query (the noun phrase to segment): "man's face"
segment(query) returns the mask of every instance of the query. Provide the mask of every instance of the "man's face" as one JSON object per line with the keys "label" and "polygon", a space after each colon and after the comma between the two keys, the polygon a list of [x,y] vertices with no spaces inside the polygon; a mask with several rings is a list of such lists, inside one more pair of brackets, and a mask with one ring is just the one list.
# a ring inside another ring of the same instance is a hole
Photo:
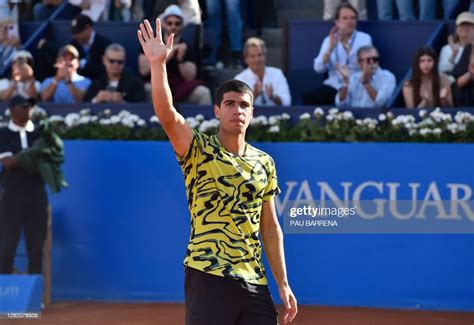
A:
{"label": "man's face", "polygon": [[72,38],[78,41],[78,42],[82,44],[86,44],[88,43],[93,30],[92,27],[87,27],[87,28],[80,32],[76,34],[73,34]]}
{"label": "man's face", "polygon": [[247,50],[247,52],[245,58],[245,62],[249,68],[253,71],[258,71],[264,68],[266,63],[266,56],[263,52],[261,48],[257,46],[250,46]]}
{"label": "man's face", "polygon": [[457,26],[456,27],[456,33],[457,33],[459,37],[472,40],[474,36],[474,25],[469,23],[463,23]]}
{"label": "man's face", "polygon": [[371,73],[374,73],[377,68],[379,67],[379,56],[378,52],[374,49],[364,51],[360,53],[359,58],[359,65],[361,69],[361,70],[368,69],[369,69]]}
{"label": "man's face", "polygon": [[173,33],[177,35],[180,34],[181,31],[183,27],[183,23],[182,19],[176,16],[169,16],[164,19],[163,24],[163,28],[166,33],[167,34],[171,34]]}
{"label": "man's face", "polygon": [[356,15],[351,9],[346,8],[342,8],[340,11],[339,17],[335,22],[335,23],[338,28],[342,33],[351,34],[355,29],[357,24],[357,20]]}
{"label": "man's face", "polygon": [[79,67],[79,61],[73,54],[69,53],[65,53],[64,55],[58,58],[58,63],[59,63],[63,62],[67,68],[68,72],[71,73],[75,73]]}
{"label": "man's face", "polygon": [[31,117],[32,112],[32,108],[29,104],[25,106],[25,105],[20,104],[10,108],[11,116],[12,119],[14,123],[21,126],[21,125],[25,125]]}
{"label": "man's face", "polygon": [[125,62],[125,53],[118,51],[113,50],[109,50],[104,54],[103,59],[103,63],[105,67],[108,74],[113,76],[117,76],[121,75],[124,68]]}
{"label": "man's face", "polygon": [[253,115],[253,108],[251,95],[247,93],[228,92],[223,95],[223,99],[219,106],[215,104],[214,109],[215,115],[220,121],[220,126],[226,133],[235,134],[244,134]]}

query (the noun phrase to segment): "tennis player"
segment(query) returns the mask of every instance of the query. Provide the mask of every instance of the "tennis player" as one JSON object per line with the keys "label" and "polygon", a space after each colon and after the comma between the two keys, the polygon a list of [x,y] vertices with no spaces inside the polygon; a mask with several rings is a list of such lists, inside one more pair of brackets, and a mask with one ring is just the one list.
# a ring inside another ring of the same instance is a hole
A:
{"label": "tennis player", "polygon": [[[138,38],[151,67],[152,94],[154,110],[170,140],[184,175],[189,209],[191,216],[191,233],[185,259],[185,287],[186,325],[263,325],[278,324],[278,315],[268,288],[267,278],[262,260],[262,246],[259,239],[260,234],[285,310],[281,320],[285,324],[290,323],[297,315],[297,301],[288,283],[283,246],[283,235],[277,218],[273,198],[279,191],[274,162],[270,156],[245,142],[246,130],[253,115],[253,92],[245,83],[235,80],[225,81],[217,90],[214,108],[215,117],[221,122],[217,135],[208,136],[188,127],[183,116],[179,114],[173,105],[172,93],[168,84],[166,62],[178,52],[173,47],[173,34],[169,36],[165,44],[162,39],[161,22],[157,18],[155,34],[148,19],[139,25]],[[178,69],[187,69],[184,62]]]}

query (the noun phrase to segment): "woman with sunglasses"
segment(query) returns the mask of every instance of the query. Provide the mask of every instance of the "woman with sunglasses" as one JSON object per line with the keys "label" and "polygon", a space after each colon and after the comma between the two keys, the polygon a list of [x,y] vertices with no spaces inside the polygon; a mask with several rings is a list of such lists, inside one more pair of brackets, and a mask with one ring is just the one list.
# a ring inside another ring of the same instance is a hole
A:
{"label": "woman with sunglasses", "polygon": [[438,61],[435,51],[429,47],[421,47],[416,52],[412,64],[412,75],[410,79],[404,83],[403,92],[404,101],[407,108],[423,108],[446,107],[452,107],[453,105],[450,83],[447,75],[438,72]]}

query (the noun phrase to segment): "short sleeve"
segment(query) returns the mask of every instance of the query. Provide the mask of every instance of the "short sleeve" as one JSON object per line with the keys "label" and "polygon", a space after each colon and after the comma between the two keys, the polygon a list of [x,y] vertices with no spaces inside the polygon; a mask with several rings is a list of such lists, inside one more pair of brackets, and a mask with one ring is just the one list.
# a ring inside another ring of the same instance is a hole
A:
{"label": "short sleeve", "polygon": [[271,157],[267,166],[267,177],[268,183],[265,189],[263,196],[263,201],[268,201],[276,195],[278,195],[281,191],[278,185],[278,181],[276,171],[275,164],[272,158]]}
{"label": "short sleeve", "polygon": [[182,168],[183,174],[187,174],[192,166],[195,166],[199,155],[203,152],[203,148],[206,144],[207,140],[203,134],[196,130],[193,130],[193,137],[190,146],[184,155],[181,158],[175,151],[175,155],[181,168]]}

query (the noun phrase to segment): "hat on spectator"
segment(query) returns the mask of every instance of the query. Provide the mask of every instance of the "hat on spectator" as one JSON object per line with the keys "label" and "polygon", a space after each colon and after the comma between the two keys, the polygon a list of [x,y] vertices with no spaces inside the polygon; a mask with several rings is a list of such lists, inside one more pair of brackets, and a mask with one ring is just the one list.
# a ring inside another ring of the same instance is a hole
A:
{"label": "hat on spectator", "polygon": [[17,106],[21,106],[23,108],[27,108],[34,107],[36,104],[36,100],[33,98],[28,98],[21,95],[14,95],[10,100],[8,106],[11,109]]}
{"label": "hat on spectator", "polygon": [[463,12],[459,14],[456,19],[456,25],[461,25],[459,24],[465,23],[474,24],[474,13],[468,12]]}
{"label": "hat on spectator", "polygon": [[184,22],[184,17],[182,11],[178,5],[172,4],[167,7],[163,13],[159,15],[160,20],[162,21],[168,17],[171,16],[175,16],[179,18]]}
{"label": "hat on spectator", "polygon": [[65,56],[67,54],[71,54],[75,59],[79,59],[79,53],[78,51],[73,45],[69,44],[64,46],[60,49],[58,56],[59,57]]}
{"label": "hat on spectator", "polygon": [[20,51],[16,51],[13,56],[12,59],[13,62],[20,60],[22,60],[33,61],[33,57],[31,53],[29,51],[23,50],[18,50]]}
{"label": "hat on spectator", "polygon": [[87,28],[93,26],[93,22],[91,18],[87,15],[79,14],[72,19],[71,24],[71,32],[73,35],[81,32]]}

